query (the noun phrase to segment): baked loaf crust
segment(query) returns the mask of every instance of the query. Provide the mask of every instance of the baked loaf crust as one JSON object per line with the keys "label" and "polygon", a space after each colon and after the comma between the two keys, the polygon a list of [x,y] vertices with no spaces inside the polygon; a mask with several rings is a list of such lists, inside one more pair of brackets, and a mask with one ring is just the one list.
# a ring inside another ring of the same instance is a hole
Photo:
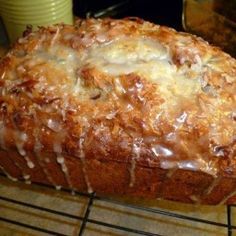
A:
{"label": "baked loaf crust", "polygon": [[42,28],[20,39],[1,61],[0,68],[0,168],[10,177],[14,179],[22,178],[29,182],[39,182],[84,191],[95,191],[101,194],[114,194],[135,196],[149,198],[161,198],[185,202],[208,204],[228,203],[234,201],[233,197],[236,193],[236,82],[236,60],[197,37],[135,18],[119,20],[108,19],[100,20],[93,19],[79,20],[74,26],[62,25]]}

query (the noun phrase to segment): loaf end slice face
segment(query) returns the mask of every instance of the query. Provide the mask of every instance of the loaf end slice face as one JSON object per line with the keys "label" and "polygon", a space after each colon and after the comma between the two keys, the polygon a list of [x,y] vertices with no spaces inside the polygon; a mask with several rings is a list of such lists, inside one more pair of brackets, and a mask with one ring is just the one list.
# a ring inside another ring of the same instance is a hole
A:
{"label": "loaf end slice face", "polygon": [[53,185],[58,189],[62,187],[78,190],[110,195],[124,195],[148,198],[160,198],[191,203],[214,204],[233,202],[236,192],[236,61],[216,47],[211,46],[200,38],[189,34],[177,32],[167,27],[157,25],[135,18],[129,18],[120,20],[106,19],[94,19],[80,20],[73,26],[61,24],[45,28],[42,27],[20,39],[0,62],[0,169],[14,180],[23,179],[28,182],[39,182]]}

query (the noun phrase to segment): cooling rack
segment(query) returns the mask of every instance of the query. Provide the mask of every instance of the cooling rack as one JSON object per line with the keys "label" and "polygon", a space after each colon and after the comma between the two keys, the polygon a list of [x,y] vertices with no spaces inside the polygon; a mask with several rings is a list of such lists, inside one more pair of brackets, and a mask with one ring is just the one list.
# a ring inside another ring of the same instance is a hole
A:
{"label": "cooling rack", "polygon": [[[134,235],[162,236],[168,236],[164,234],[153,233],[146,231],[140,230],[136,228],[122,226],[91,218],[90,217],[90,212],[94,206],[94,202],[102,202],[111,204],[117,207],[118,206],[124,207],[142,212],[160,215],[170,218],[179,220],[184,221],[199,223],[203,225],[210,225],[221,228],[225,228],[226,235],[231,236],[236,232],[236,226],[232,224],[232,209],[236,207],[236,205],[231,205],[225,206],[227,214],[226,215],[225,223],[218,222],[201,218],[189,216],[184,214],[180,214],[174,211],[159,209],[137,205],[131,204],[121,201],[99,196],[94,193],[88,194],[75,191],[75,196],[81,196],[87,199],[86,209],[85,210],[83,216],[80,216],[40,206],[28,202],[15,199],[3,196],[0,196],[0,200],[7,203],[11,203],[27,208],[35,210],[39,212],[44,212],[52,214],[58,217],[62,217],[66,219],[72,219],[80,221],[80,227],[77,235],[83,236],[86,228],[88,224],[92,224],[120,231],[127,235],[131,234]],[[29,229],[34,231],[37,236],[37,232],[44,233],[51,235],[68,236],[67,234],[61,233],[18,221],[8,218],[2,217],[0,212],[0,221],[17,226]],[[51,189],[54,187],[38,183],[34,184]],[[71,194],[71,191],[67,189],[62,189],[60,190],[66,193]],[[0,173],[2,178],[6,177],[4,174]]]}

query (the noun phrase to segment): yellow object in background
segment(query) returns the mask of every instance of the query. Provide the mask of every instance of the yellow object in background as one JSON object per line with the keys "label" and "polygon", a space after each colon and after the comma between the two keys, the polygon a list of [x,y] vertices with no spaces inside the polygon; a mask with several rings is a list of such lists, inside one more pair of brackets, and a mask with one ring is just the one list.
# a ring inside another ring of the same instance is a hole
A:
{"label": "yellow object in background", "polygon": [[195,34],[202,37],[210,43],[219,47],[236,58],[236,0],[184,0],[183,19],[183,23],[184,29],[188,32]]}
{"label": "yellow object in background", "polygon": [[35,1],[29,0],[0,0],[0,13],[8,35],[10,41],[13,42],[19,37],[21,37],[23,32],[29,24],[33,27],[33,30],[37,29],[38,26],[45,26],[54,24],[58,23],[73,24],[72,4],[72,0],[33,0]]}

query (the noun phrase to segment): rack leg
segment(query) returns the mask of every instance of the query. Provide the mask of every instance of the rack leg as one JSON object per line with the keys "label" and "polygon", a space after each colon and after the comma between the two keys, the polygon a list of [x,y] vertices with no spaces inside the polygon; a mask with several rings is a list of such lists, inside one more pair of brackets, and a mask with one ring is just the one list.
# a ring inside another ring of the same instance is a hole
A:
{"label": "rack leg", "polygon": [[229,205],[227,205],[227,218],[228,232],[228,236],[232,236],[232,232],[231,217],[231,206]]}
{"label": "rack leg", "polygon": [[92,193],[90,196],[90,197],[87,207],[84,218],[83,219],[79,234],[79,236],[82,236],[86,226],[87,222],[90,212],[93,202],[95,194],[96,193]]}

